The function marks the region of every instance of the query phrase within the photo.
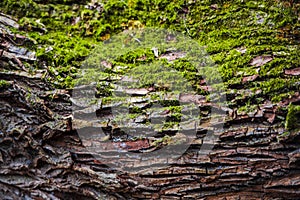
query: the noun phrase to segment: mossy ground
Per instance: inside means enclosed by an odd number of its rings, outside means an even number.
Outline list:
[[[258,1],[216,1],[204,0],[200,1],[170,0],[157,0],[153,1],[143,0],[124,0],[96,1],[50,0],[45,4],[39,0],[3,0],[0,4],[1,10],[18,18],[21,25],[21,33],[27,35],[37,43],[34,45],[39,61],[34,64],[35,69],[46,67],[49,74],[44,77],[58,88],[73,88],[74,80],[83,61],[97,45],[126,29],[149,27],[158,27],[171,29],[184,34],[197,41],[200,46],[205,46],[207,52],[214,61],[223,81],[229,100],[239,99],[239,112],[249,112],[264,100],[270,100],[275,103],[289,97],[299,90],[299,76],[288,76],[284,74],[284,70],[300,66],[300,53],[299,42],[300,36],[299,10],[300,4],[292,4],[285,1],[264,0]],[[118,58],[112,66],[126,66],[130,69],[141,62],[153,62],[154,56],[150,49],[134,51]],[[187,79],[191,82],[198,94],[209,94],[198,86],[199,77],[195,76],[193,69],[188,63],[188,58],[176,61],[173,68],[182,72]],[[250,64],[253,59],[267,54],[272,57],[271,61],[261,66],[254,66]],[[110,90],[99,85],[99,95],[110,96]],[[251,76],[258,75],[258,79],[254,81],[242,82],[243,77]],[[102,72],[101,78],[112,77],[112,71]],[[147,61],[139,61],[140,56],[147,56]],[[115,74],[124,73],[124,69],[120,68]],[[245,91],[253,92],[238,92],[241,88]],[[213,82],[214,76],[208,78]],[[238,49],[245,49],[244,53]],[[230,106],[236,106],[233,102]],[[237,91],[232,95],[233,90]]]

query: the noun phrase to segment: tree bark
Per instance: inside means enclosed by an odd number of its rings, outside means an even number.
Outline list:
[[[235,111],[227,112],[225,127],[218,134],[218,139],[212,151],[206,155],[199,153],[203,138],[208,134],[208,130],[202,129],[197,130],[197,139],[191,141],[188,149],[178,160],[171,160],[165,168],[155,170],[155,159],[148,163],[154,170],[131,173],[109,167],[111,163],[105,163],[100,159],[96,159],[83,145],[80,138],[73,126],[70,96],[70,90],[57,90],[43,80],[46,70],[32,74],[23,67],[23,63],[35,61],[34,53],[18,45],[30,41],[26,37],[16,36],[10,33],[5,33],[2,28],[1,37],[1,58],[0,62],[3,69],[10,69],[10,71],[1,70],[0,79],[8,81],[0,87],[0,193],[1,199],[153,199],[298,199],[300,195],[300,134],[296,132],[288,136],[278,137],[284,130],[284,126],[273,120],[277,116],[285,116],[277,108],[277,106],[267,102],[253,115],[238,115]],[[287,107],[289,102],[300,103],[300,97],[298,93],[287,101],[278,103],[283,107]],[[101,153],[108,156],[114,150],[110,148],[113,143],[103,142],[108,150]],[[13,20],[6,16],[2,15],[11,26],[15,25]],[[109,126],[105,128],[114,128]]]

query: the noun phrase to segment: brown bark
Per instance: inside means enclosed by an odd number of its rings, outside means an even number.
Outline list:
[[[80,138],[72,126],[71,113],[70,91],[62,90],[55,90],[41,78],[45,71],[33,74],[25,71],[21,62],[31,62],[34,58],[32,53],[16,45],[21,42],[26,42],[26,38],[19,36],[15,38],[7,34],[1,33],[1,68],[10,68],[10,72],[0,71],[0,79],[9,81],[9,85],[0,88],[0,193],[1,199],[148,199],[298,199],[300,195],[300,137],[298,133],[282,138],[277,137],[284,131],[281,125],[276,123],[275,116],[281,114],[271,102],[260,108],[253,116],[243,115],[237,115],[234,110],[227,113],[227,119],[225,128],[219,135],[213,150],[207,155],[198,154],[203,139],[208,132],[205,128],[197,131],[197,139],[192,141],[188,150],[179,159],[168,162],[168,167],[152,171],[142,171],[138,173],[130,173],[110,168],[109,164],[97,159],[89,152],[83,146]],[[110,143],[103,143],[109,149],[101,154],[110,156]],[[298,95],[288,101],[300,102]],[[156,160],[152,160],[149,165],[155,167]],[[17,52],[13,52],[11,47],[19,48]],[[287,106],[287,102],[281,102],[281,106]],[[11,66],[16,67],[12,71]]]

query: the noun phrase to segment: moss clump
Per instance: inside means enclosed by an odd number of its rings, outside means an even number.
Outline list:
[[[0,80],[0,89],[5,88],[7,88],[10,84],[8,81],[4,80]]]
[[[136,106],[134,106],[130,108],[129,111],[131,114],[136,114],[144,112],[142,110],[142,109]]]
[[[295,105],[291,104],[288,107],[288,113],[286,119],[285,127],[287,130],[291,130],[300,129],[300,106]]]
[[[238,108],[237,113],[240,114],[249,114],[255,112],[257,109],[257,105],[251,105],[248,103],[249,101],[245,104],[247,105],[243,106],[242,106]]]
[[[156,140],[153,142],[152,143],[153,146],[165,145],[169,145],[172,141],[172,139],[169,135],[165,135],[165,136],[161,138]]]

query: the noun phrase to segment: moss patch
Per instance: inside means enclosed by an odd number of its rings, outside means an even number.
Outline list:
[[[300,106],[295,105],[291,104],[288,107],[288,113],[286,118],[286,122],[285,126],[287,130],[291,130],[300,129]]]
[[[3,0],[0,4],[1,10],[18,18],[22,28],[13,32],[25,34],[35,41],[35,45],[30,48],[35,48],[39,62],[34,63],[34,69],[47,68],[49,74],[44,78],[51,82],[57,88],[71,88],[76,84],[85,84],[96,82],[99,96],[103,97],[103,103],[107,104],[119,101],[118,97],[112,97],[113,85],[101,85],[102,80],[111,81],[127,73],[132,72],[142,81],[133,86],[139,88],[150,87],[155,83],[161,92],[171,87],[164,81],[172,76],[175,71],[188,82],[198,94],[209,95],[208,91],[200,85],[203,80],[188,56],[170,64],[164,60],[157,61],[151,47],[137,49],[127,52],[120,51],[120,55],[114,58],[109,57],[112,52],[95,52],[101,55],[110,62],[111,66],[104,70],[98,68],[90,69],[85,72],[90,76],[75,80],[78,75],[79,68],[90,63],[83,63],[93,50],[105,41],[123,31],[139,28],[156,27],[172,29],[192,38],[196,44],[204,47],[216,65],[206,69],[206,73],[211,75],[205,78],[213,88],[223,87],[227,95],[231,108],[239,108],[238,112],[250,112],[265,100],[277,102],[292,95],[299,90],[299,76],[289,76],[284,73],[284,69],[292,69],[300,66],[300,58],[299,35],[300,31],[299,14],[299,4],[286,5],[286,1],[265,0],[259,1],[217,1],[205,0],[201,1],[165,0],[154,1],[128,0],[123,1],[115,0],[93,3],[83,0],[79,1],[69,0],[51,0],[46,4],[39,0]],[[257,57],[270,54],[272,60],[260,66],[251,65],[251,61]],[[291,108],[287,117],[287,129],[293,129],[291,113],[296,112],[295,108]],[[170,127],[177,124],[181,116],[175,113],[171,122],[165,126]],[[145,74],[137,67],[142,65],[150,66],[146,69],[154,73]],[[170,108],[177,107],[178,103],[165,101],[163,106]],[[159,74],[155,70],[162,64],[169,70]],[[259,77],[254,81],[243,81],[245,77],[255,75]],[[132,42],[133,38],[128,37],[117,48]],[[178,41],[176,48],[184,47],[186,41]],[[133,108],[133,114],[142,113],[142,108]],[[220,85],[217,74],[221,74],[224,85]],[[150,97],[159,101],[160,95],[154,94]],[[161,48],[161,54],[166,53],[167,49]],[[183,78],[177,78],[179,86]],[[89,59],[92,63],[100,60]],[[2,81],[0,85],[6,85]],[[153,37],[151,42],[157,38]]]
[[[0,80],[0,89],[8,87],[10,84],[8,81],[4,80]]]

